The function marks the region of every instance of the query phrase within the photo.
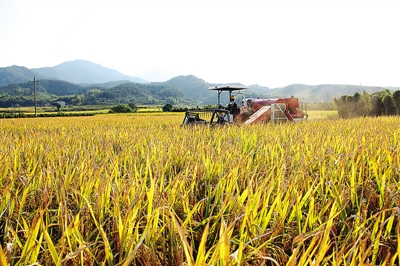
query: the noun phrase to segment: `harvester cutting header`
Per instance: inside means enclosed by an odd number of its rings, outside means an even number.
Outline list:
[[[287,98],[264,99],[256,98],[246,98],[241,91],[249,88],[245,86],[229,85],[210,87],[209,90],[217,91],[218,95],[218,101],[215,109],[205,110],[187,111],[182,125],[201,124],[208,124],[212,125],[221,124],[246,124],[244,125],[272,122],[276,123],[288,121],[301,121],[307,119],[306,106],[304,103],[300,103],[298,99],[293,97]],[[225,107],[221,105],[221,92],[228,92],[229,104]],[[237,104],[237,98],[234,97],[238,95],[242,97],[240,105]]]

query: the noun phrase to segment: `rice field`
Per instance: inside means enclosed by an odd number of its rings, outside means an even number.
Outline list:
[[[248,126],[208,127],[180,127],[183,117],[179,115],[102,115],[90,117],[0,119],[0,265],[366,265],[399,265],[400,246],[399,237],[400,117],[341,119],[311,119],[307,122]]]

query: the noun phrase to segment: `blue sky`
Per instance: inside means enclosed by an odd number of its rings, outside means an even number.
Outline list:
[[[78,59],[88,60],[133,76],[145,71],[161,68],[179,75],[191,74],[210,82],[230,83],[240,82],[246,85],[257,84],[274,88],[296,83],[311,84],[355,84],[385,86],[400,86],[400,1],[380,0],[369,1],[345,0],[294,1],[288,0],[239,0],[235,1],[215,0],[211,1],[183,0],[176,1],[168,0],[116,0],[112,1],[58,0],[1,0],[0,67],[16,65],[32,68],[54,66],[66,61]]]

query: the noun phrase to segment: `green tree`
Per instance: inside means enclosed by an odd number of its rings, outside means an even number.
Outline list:
[[[362,102],[362,97],[360,93],[359,92],[355,92],[353,96],[354,108],[354,115],[357,116],[361,116],[366,115],[363,100]]]
[[[127,105],[123,104],[119,104],[119,105],[114,106],[110,109],[109,113],[131,113],[132,111],[132,109]]]
[[[373,116],[378,116],[382,115],[384,110],[383,103],[382,99],[381,92],[375,92],[377,93],[373,93],[371,97],[371,113],[369,113]]]
[[[346,95],[343,95],[337,99],[335,96],[334,100],[334,103],[336,106],[338,113],[339,117],[346,118],[344,117],[348,117],[347,108]]]
[[[138,109],[137,105],[133,103],[129,103],[128,106],[131,108],[132,112],[137,112],[138,110]]]
[[[172,104],[170,105],[176,104],[176,100],[172,97],[167,97],[165,101],[167,104]]]
[[[371,106],[371,95],[369,94],[364,90],[361,96],[362,106],[359,108],[363,108],[364,114],[365,115],[370,115],[372,107]]]
[[[164,112],[168,112],[172,111],[173,107],[171,104],[165,104],[162,109]]]
[[[345,97],[346,109],[346,117],[354,117],[355,115],[355,100],[353,96],[349,96],[349,95]]]
[[[392,95],[387,93],[382,98],[382,102],[384,107],[384,111],[385,115],[394,115],[396,111],[395,104],[395,102],[393,100]]]
[[[396,114],[400,114],[400,90],[397,90],[393,92],[393,100],[395,105],[396,113]]]

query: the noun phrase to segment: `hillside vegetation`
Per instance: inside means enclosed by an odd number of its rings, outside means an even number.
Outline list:
[[[111,81],[115,81],[124,80],[138,82],[147,82],[138,78],[123,74],[115,70],[104,67],[98,64],[83,60],[76,60],[72,61],[68,61],[53,67],[46,67],[29,69],[25,67],[13,66],[1,68],[0,86],[2,86],[14,83],[23,83],[28,80],[32,80],[34,76],[39,79],[51,79],[67,81],[71,83],[84,83],[88,84],[93,83],[105,83]]]
[[[102,84],[76,84],[64,81],[56,80],[41,80],[37,85],[37,101],[39,105],[50,103],[60,100],[64,101],[68,104],[78,105],[95,104],[122,104],[132,102],[136,104],[159,104],[190,105],[192,106],[214,104],[217,100],[217,94],[213,91],[208,90],[208,88],[218,84],[211,84],[194,76],[179,76],[165,82],[149,83],[138,83],[126,81],[122,81],[110,82]],[[275,98],[296,96],[303,102],[332,102],[335,97],[339,98],[342,92],[357,92],[362,89],[367,89],[371,92],[379,91],[380,87],[373,87],[369,88],[357,86],[336,85],[325,85],[317,86],[317,88],[306,85],[292,85],[278,89],[261,88],[257,85],[248,87],[250,89],[242,92],[248,97]],[[28,106],[33,104],[33,82],[28,82],[7,85],[0,88],[0,107],[8,107],[17,104],[24,106]],[[331,100],[328,95],[335,95]],[[322,100],[317,100],[318,97],[322,97]],[[227,99],[222,98],[222,101],[227,101]]]
[[[214,104],[217,99],[216,93],[208,90],[208,88],[219,84],[212,84],[192,75],[175,77],[165,82],[156,82],[150,83],[140,79],[125,75],[115,70],[106,68],[97,64],[82,60],[69,61],[54,67],[31,69],[15,66],[1,68],[0,107],[7,107],[17,104],[24,106],[33,105],[33,82],[29,82],[34,76],[40,81],[37,85],[38,104],[50,103],[61,99],[68,104],[80,105],[85,104],[120,104],[131,102],[138,104],[151,104],[196,105],[203,105]],[[243,93],[248,97],[275,98],[296,96],[303,102],[330,102],[344,94],[352,95],[356,92],[360,93],[364,91],[368,93],[385,90],[381,87],[371,87],[365,86],[328,84],[315,86],[300,84],[293,84],[285,87],[272,89],[258,85],[250,85],[248,90]]]
[[[337,98],[345,94],[352,95],[357,92],[360,93],[364,92],[371,93],[385,89],[383,87],[371,86],[352,85],[338,84],[327,84],[315,85],[293,84],[282,88],[278,88],[271,91],[268,95],[272,97],[283,97],[279,95],[284,95],[289,98],[292,95],[299,98],[304,102],[331,102],[335,97]]]
[[[400,115],[400,89],[393,92],[387,90],[383,90],[370,94],[364,91],[362,94],[356,92],[353,96],[349,95],[343,95],[339,98],[333,100],[336,106],[340,117],[344,118],[360,116],[370,116],[393,115]]]

